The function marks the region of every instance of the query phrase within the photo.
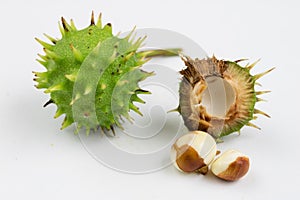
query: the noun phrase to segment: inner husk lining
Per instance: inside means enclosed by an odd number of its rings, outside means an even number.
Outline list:
[[[235,91],[231,85],[225,80],[219,77],[212,76],[205,79],[206,84],[206,88],[203,92],[201,105],[203,105],[206,109],[207,113],[215,117],[221,118],[225,118],[230,108],[235,102],[236,95]]]

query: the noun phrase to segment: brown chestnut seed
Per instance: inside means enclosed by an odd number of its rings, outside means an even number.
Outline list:
[[[201,158],[198,154],[196,150],[195,150],[191,147],[187,145],[184,145],[176,150],[178,150],[178,156],[176,162],[179,168],[183,171],[188,172],[192,172],[205,166],[207,165],[204,162],[203,158]],[[175,148],[177,148],[176,146]]]
[[[214,139],[208,134],[204,132],[200,131],[192,131],[180,137],[175,143],[172,147],[171,152],[171,158],[175,165],[178,170],[185,172],[195,172],[205,174],[208,172],[208,166],[213,160],[216,154],[216,143]]]
[[[218,157],[211,165],[211,170],[213,174],[222,179],[228,181],[235,181],[241,178],[246,175],[249,169],[250,163],[248,156],[247,156],[236,150],[228,150]]]

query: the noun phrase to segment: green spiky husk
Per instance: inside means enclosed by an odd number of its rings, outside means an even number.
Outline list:
[[[219,60],[214,57],[200,60],[198,59],[194,60],[188,57],[184,57],[182,58],[186,65],[188,67],[180,72],[184,76],[180,85],[180,101],[178,110],[182,116],[185,124],[189,130],[199,130],[207,132],[217,139],[235,132],[240,131],[243,126],[250,126],[261,129],[249,121],[257,118],[256,114],[261,114],[270,117],[267,114],[255,108],[255,104],[263,99],[261,99],[256,96],[270,91],[255,91],[255,87],[257,79],[273,70],[273,69],[267,71],[261,74],[251,76],[250,71],[256,63],[243,67],[238,64],[241,60],[235,61],[236,62]],[[210,77],[216,77],[221,78],[229,83],[235,92],[235,101],[226,112],[226,116],[222,117],[213,116],[207,112],[205,107],[202,103],[202,96],[207,87],[206,79]]]
[[[113,130],[114,125],[121,127],[120,121],[122,117],[130,119],[128,112],[131,110],[141,114],[134,102],[143,103],[145,102],[139,98],[138,94],[149,94],[149,92],[144,90],[139,87],[139,82],[154,74],[140,70],[141,65],[148,61],[147,57],[158,55],[177,55],[179,52],[155,52],[151,51],[137,52],[143,41],[142,37],[135,41],[131,38],[131,34],[124,38],[119,38],[113,35],[111,24],[106,24],[103,28],[100,16],[96,24],[92,14],[91,24],[86,28],[78,31],[71,19],[70,25],[62,17],[62,25],[60,29],[62,35],[62,39],[55,39],[46,35],[53,44],[49,44],[38,39],[36,40],[44,47],[45,55],[39,55],[41,59],[37,60],[46,68],[46,72],[34,72],[37,89],[46,89],[45,92],[50,94],[50,99],[45,105],[52,103],[56,104],[57,108],[55,118],[65,115],[61,130],[76,122],[78,131],[81,127],[85,127],[88,133],[92,129],[96,129],[101,128],[105,130]]]

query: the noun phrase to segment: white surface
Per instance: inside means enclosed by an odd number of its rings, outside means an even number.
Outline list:
[[[298,1],[249,1],[245,2],[235,1],[163,1],[159,0],[145,1],[135,1],[131,0],[121,1],[112,0],[82,1],[15,1],[1,1],[0,13],[1,35],[1,64],[0,83],[1,87],[0,124],[0,199],[193,199],[197,198],[222,199],[281,199],[296,197],[300,183],[300,156],[300,136],[298,128],[299,98],[299,55],[300,37],[299,21],[300,17]],[[53,36],[59,36],[57,22],[61,16],[74,19],[79,27],[87,26],[91,10],[103,13],[104,22],[112,22],[115,33],[128,30],[135,26],[140,27],[168,28],[188,36],[200,44],[210,55],[215,54],[218,58],[230,59],[249,58],[251,62],[261,57],[263,59],[253,71],[260,72],[276,65],[276,70],[261,80],[264,89],[272,89],[272,93],[265,96],[270,102],[258,104],[260,108],[272,115],[271,119],[259,118],[256,123],[263,128],[261,132],[250,128],[245,128],[240,136],[233,135],[225,139],[225,142],[218,147],[223,150],[230,148],[238,149],[251,157],[252,164],[249,173],[244,179],[234,183],[223,182],[213,177],[180,173],[172,166],[152,174],[136,175],[120,173],[101,165],[86,152],[79,140],[71,131],[60,131],[61,118],[53,120],[54,107],[43,109],[42,104],[48,100],[47,96],[33,87],[32,75],[31,71],[35,70],[39,71],[43,68],[36,62],[36,53],[41,52],[40,45],[32,38],[41,37],[43,32]]]

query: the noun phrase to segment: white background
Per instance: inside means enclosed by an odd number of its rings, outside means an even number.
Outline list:
[[[299,23],[300,15],[298,1],[176,1],[167,0],[135,1],[131,0],[121,1],[111,0],[81,1],[3,0],[0,7],[1,44],[0,103],[0,199],[163,199],[283,199],[297,195],[300,183],[300,134],[298,129],[299,97],[299,73],[300,63],[299,59],[300,33]],[[135,24],[140,28],[165,28],[179,32],[191,38],[204,48],[209,55],[215,54],[218,58],[231,59],[248,58],[252,61],[263,58],[253,72],[261,72],[276,65],[276,70],[261,80],[263,87],[274,92],[265,96],[269,103],[260,103],[258,107],[270,114],[272,119],[261,117],[255,123],[262,127],[262,131],[249,128],[244,128],[240,136],[234,135],[227,138],[220,148],[225,149],[230,147],[239,149],[250,156],[252,162],[249,174],[242,180],[232,183],[223,182],[211,176],[181,174],[172,166],[152,174],[136,175],[117,172],[104,166],[91,157],[83,147],[78,137],[70,131],[60,131],[61,118],[54,120],[54,106],[45,109],[41,106],[48,100],[48,96],[34,88],[32,71],[41,71],[42,67],[35,61],[37,53],[42,51],[40,46],[33,37],[43,37],[42,32],[59,38],[57,23],[60,17],[73,18],[78,27],[85,27],[89,22],[91,10],[103,13],[103,21],[113,23],[114,32],[130,30]]]

